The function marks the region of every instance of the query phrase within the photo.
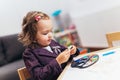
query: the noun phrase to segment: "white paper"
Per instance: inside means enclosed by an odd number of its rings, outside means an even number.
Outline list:
[[[72,68],[70,65],[67,69],[64,75],[63,76],[62,80],[113,80],[117,79],[120,80],[120,74],[119,76],[120,72],[120,48],[116,48],[118,49],[115,49],[107,51],[100,53],[94,53],[99,55],[99,59],[98,62],[97,62],[91,66],[87,68],[82,69],[76,68]],[[104,56],[103,55],[103,54],[111,52],[111,51],[115,51],[115,53]]]

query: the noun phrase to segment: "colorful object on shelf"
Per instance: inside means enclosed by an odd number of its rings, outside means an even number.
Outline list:
[[[59,14],[63,11],[59,10],[57,10],[51,15],[55,17],[56,16],[61,15]]]
[[[52,15],[54,19],[54,21],[56,25],[57,31],[64,31],[64,25],[60,14],[61,14],[62,11],[61,10],[57,10],[55,11],[54,11]]]
[[[67,36],[64,36],[58,39],[58,41],[59,43],[67,47],[68,46],[72,45],[71,39]]]
[[[67,47],[70,45],[75,45],[76,47],[80,47],[80,42],[79,37],[76,30],[65,30],[65,31],[57,33],[54,34],[54,38],[61,44]],[[81,53],[81,54],[86,53],[86,49],[82,52]]]

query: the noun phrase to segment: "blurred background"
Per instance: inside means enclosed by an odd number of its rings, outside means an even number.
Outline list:
[[[21,26],[22,20],[24,16],[28,11],[35,10],[42,11],[50,15],[53,20],[54,24],[54,28],[58,27],[58,25],[56,25],[55,16],[51,15],[56,11],[61,9],[60,18],[64,27],[69,27],[71,24],[71,22],[66,20],[69,20],[70,17],[72,22],[77,29],[78,35],[80,39],[80,45],[82,46],[103,47],[107,47],[106,39],[105,37],[105,33],[115,31],[119,31],[120,29],[120,23],[119,25],[120,17],[120,0],[36,0],[32,1],[28,0],[0,0],[0,36],[17,33],[19,33],[21,29]],[[69,18],[68,19],[68,14],[69,16]],[[65,26],[66,25],[68,26]]]
[[[108,47],[107,41],[106,38],[106,33],[120,31],[120,0],[33,0],[0,0],[0,80],[19,80],[19,75],[18,77],[17,69],[25,66],[23,61],[22,58],[22,54],[25,48],[17,39],[17,35],[21,30],[21,26],[23,18],[26,14],[27,12],[32,11],[41,11],[47,13],[51,18],[53,22],[54,28],[54,38],[61,44],[62,44],[67,47],[68,46],[72,44],[77,46],[78,47],[83,50],[84,54],[85,53],[90,49],[90,51],[93,51],[103,49],[107,47]]]

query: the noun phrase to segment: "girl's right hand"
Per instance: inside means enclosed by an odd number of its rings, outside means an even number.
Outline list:
[[[70,51],[71,50],[67,49],[66,50],[62,52],[58,55],[56,59],[60,66],[63,62],[64,63],[67,62],[70,57]]]

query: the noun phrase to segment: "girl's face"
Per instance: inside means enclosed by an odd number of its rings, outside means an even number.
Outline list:
[[[53,37],[52,30],[53,26],[52,28],[52,23],[50,19],[46,20],[40,20],[37,25],[37,29],[38,29],[36,37],[38,43],[42,46],[48,46],[50,44]]]

